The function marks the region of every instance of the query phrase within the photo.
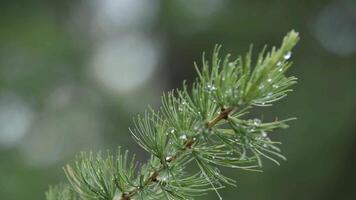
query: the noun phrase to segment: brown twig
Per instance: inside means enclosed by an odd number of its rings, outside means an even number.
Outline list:
[[[223,119],[227,119],[227,118],[230,113],[235,108],[231,107],[227,107],[229,108],[222,108],[221,113],[213,119],[212,120],[208,122],[207,126],[209,127],[207,128],[211,128],[215,125],[220,121]]]

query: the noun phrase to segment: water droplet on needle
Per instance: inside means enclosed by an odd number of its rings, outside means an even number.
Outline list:
[[[286,61],[287,60],[291,58],[292,53],[290,51],[286,53],[283,57]]]

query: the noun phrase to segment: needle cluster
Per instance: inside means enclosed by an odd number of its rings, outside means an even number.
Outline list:
[[[209,62],[203,53],[202,68],[195,64],[198,76],[195,82],[191,85],[184,83],[181,89],[175,89],[163,95],[161,107],[157,110],[149,108],[141,115],[135,117],[133,125],[130,129],[133,139],[145,150],[150,154],[150,158],[145,164],[141,164],[136,161],[135,156],[119,149],[116,154],[109,153],[83,153],[78,156],[77,162],[63,167],[70,184],[53,187],[46,193],[47,200],[127,200],[140,199],[144,200],[157,199],[180,200],[193,199],[210,191],[215,191],[219,198],[222,199],[218,191],[228,185],[235,186],[236,182],[230,177],[224,175],[222,168],[232,168],[246,170],[259,171],[262,166],[263,160],[267,159],[277,164],[285,158],[281,153],[277,142],[272,140],[270,136],[276,129],[283,129],[288,127],[286,122],[293,119],[265,121],[259,118],[251,118],[247,113],[255,107],[264,106],[270,106],[275,102],[283,98],[291,91],[290,87],[297,82],[295,77],[286,75],[287,70],[291,67],[290,57],[292,49],[299,40],[298,33],[291,31],[284,38],[279,48],[274,47],[267,53],[265,47],[257,57],[257,61],[252,62],[252,47],[246,55],[232,58],[230,54],[223,56],[219,54],[221,46],[217,45]]]

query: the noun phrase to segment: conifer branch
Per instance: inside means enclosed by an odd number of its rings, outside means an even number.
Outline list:
[[[279,165],[279,159],[285,159],[277,146],[279,143],[271,140],[269,136],[274,130],[287,128],[286,122],[294,118],[269,122],[262,122],[259,118],[249,119],[246,115],[254,106],[270,106],[275,102],[283,98],[291,91],[290,87],[297,82],[295,76],[287,77],[285,73],[291,66],[290,58],[292,49],[299,39],[297,32],[292,31],[285,36],[279,49],[273,47],[270,52],[265,53],[265,48],[259,55],[256,63],[251,62],[252,47],[247,55],[231,61],[229,53],[222,59],[219,54],[221,46],[215,46],[210,65],[203,54],[201,70],[195,65],[199,77],[193,84],[190,91],[185,82],[182,89],[177,89],[163,95],[161,108],[157,111],[150,108],[143,115],[135,118],[134,125],[130,130],[135,141],[152,156],[145,164],[140,164],[136,161],[134,156],[129,156],[128,151],[122,154],[120,147],[116,156],[108,152],[104,157],[101,152],[96,155],[82,153],[75,164],[65,166],[65,172],[72,188],[63,185],[51,188],[46,194],[47,200],[57,200],[94,199],[107,200],[162,199],[174,200],[183,199],[193,199],[210,191],[215,191],[221,200],[218,190],[228,185],[235,186],[235,181],[222,173],[219,168],[223,167],[259,171],[262,166],[262,158],[266,158]],[[198,172],[192,173],[186,169],[194,165],[198,167]]]
[[[190,139],[184,142],[184,148],[180,151],[177,152],[172,156],[165,160],[170,163],[175,161],[182,153],[182,151],[184,151],[187,149],[191,149],[192,147],[197,141],[196,139]],[[207,127],[210,128],[211,128],[221,120],[223,119],[227,119],[227,118],[229,114],[233,109],[231,106],[230,108],[224,109],[222,109],[221,113],[212,120],[207,123]],[[157,179],[162,168],[164,167],[161,167],[160,170],[154,171],[151,175],[145,182],[145,184],[146,186],[153,183],[158,181]],[[130,200],[131,197],[137,194],[138,190],[139,192],[138,188],[136,188],[131,191],[127,193],[123,193],[121,200]]]

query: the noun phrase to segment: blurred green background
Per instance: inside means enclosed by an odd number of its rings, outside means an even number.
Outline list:
[[[255,44],[255,52],[265,44],[278,46],[285,33],[292,29],[300,32],[301,41],[293,53],[294,67],[289,73],[299,77],[299,84],[294,87],[295,91],[273,107],[265,109],[266,115],[282,118],[297,116],[298,120],[291,123],[292,127],[276,137],[283,142],[282,148],[288,160],[278,167],[268,163],[263,174],[232,170],[225,172],[238,180],[238,188],[227,188],[221,192],[224,199],[283,200],[297,200],[356,199],[356,1],[352,0],[287,0],[251,1],[233,0],[90,0],[4,1],[0,3],[0,200],[34,200],[43,199],[48,186],[65,180],[61,167],[67,162],[71,162],[78,151],[85,150],[114,149],[119,145],[139,154],[139,160],[144,161],[147,156],[132,140],[127,129],[130,125],[132,116],[143,111],[147,105],[159,106],[161,91],[180,87],[182,80],[193,81],[195,74],[192,63],[200,60],[202,51],[211,52],[215,43],[223,44],[223,51],[238,55],[246,52],[251,42]],[[199,199],[218,199],[213,193]]]

